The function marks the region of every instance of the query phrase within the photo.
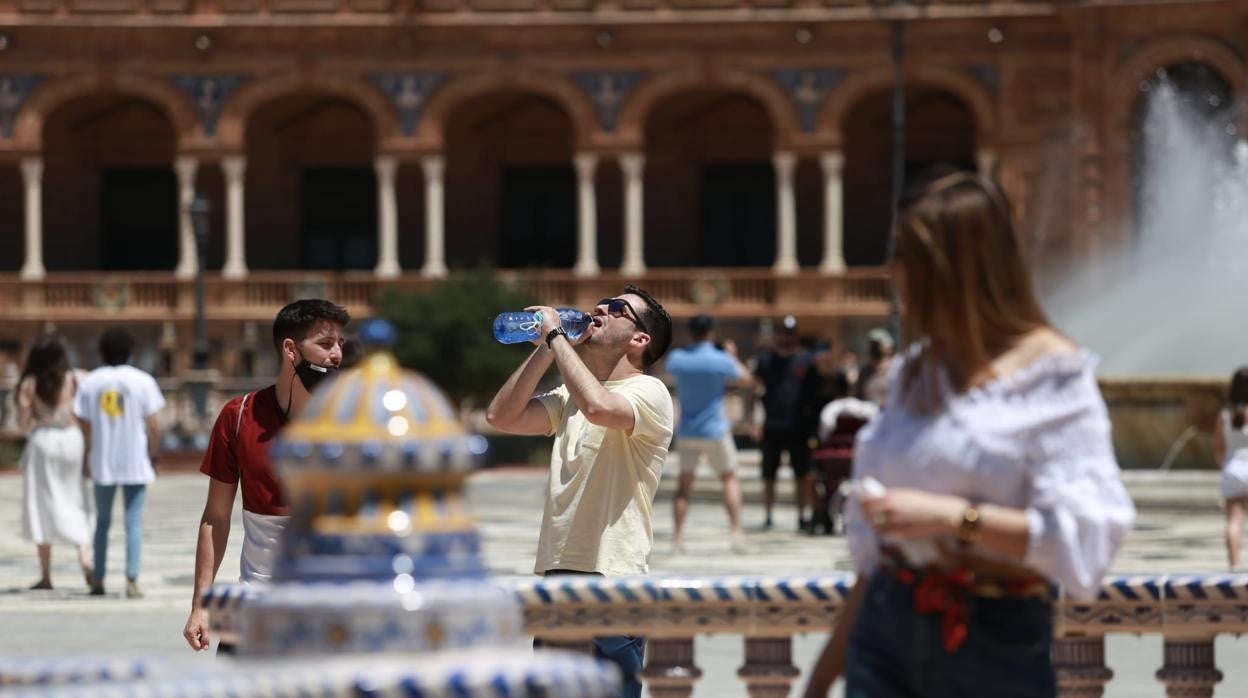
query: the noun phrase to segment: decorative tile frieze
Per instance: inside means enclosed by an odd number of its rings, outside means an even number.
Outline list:
[[[399,119],[401,131],[404,136],[412,136],[416,132],[422,112],[430,96],[447,77],[447,73],[419,72],[405,72],[403,73],[378,73],[369,75],[369,79],[389,98]]]
[[[600,129],[606,133],[614,133],[617,127],[620,109],[631,92],[642,80],[644,76],[639,72],[601,71],[571,73],[571,77],[589,96],[596,109]]]
[[[44,80],[43,76],[35,74],[0,74],[0,137],[7,139],[12,138],[14,125],[20,109],[31,92]]]
[[[771,72],[771,77],[787,91],[793,102],[798,115],[800,127],[803,133],[813,133],[817,128],[818,117],[828,95],[844,76],[843,71],[832,68],[805,68],[801,69],[776,69]]]
[[[208,138],[214,138],[221,111],[230,94],[250,78],[236,74],[180,74],[172,77],[170,81],[190,98],[193,104],[204,134]]]
[[[995,65],[978,64],[967,67],[967,72],[990,94],[995,98],[999,95],[1000,81],[999,71]]]

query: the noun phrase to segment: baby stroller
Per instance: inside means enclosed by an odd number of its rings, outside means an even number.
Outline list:
[[[837,521],[842,514],[843,498],[840,492],[841,486],[851,475],[856,433],[880,410],[875,404],[854,398],[842,398],[828,403],[820,413],[818,431],[819,447],[811,453],[812,466],[817,474],[817,490],[814,517],[814,529],[822,527],[824,535],[835,535],[837,531]]]

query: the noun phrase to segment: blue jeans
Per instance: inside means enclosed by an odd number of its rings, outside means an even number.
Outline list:
[[[942,614],[918,615],[913,608],[913,587],[902,583],[886,570],[872,576],[867,594],[851,633],[846,666],[846,698],[963,698],[981,696],[988,698],[1054,698],[1057,686],[1051,660],[1053,610],[1051,603],[1040,599],[970,598],[968,614],[968,634],[960,647],[950,654],[942,645]]]
[[[619,698],[640,698],[642,691],[642,684],[639,677],[643,666],[646,641],[642,636],[599,636],[592,639],[595,657],[614,663],[620,670],[622,677],[622,685]],[[549,570],[544,573],[545,577],[565,575],[603,576],[597,573],[568,570]],[[539,648],[543,644],[538,640],[534,640],[534,647]]]
[[[131,580],[138,579],[141,557],[142,527],[142,515],[145,501],[146,485],[122,485],[125,517],[126,539],[126,577]],[[97,512],[97,520],[94,541],[94,574],[97,583],[102,585],[105,576],[109,530],[111,525],[112,512],[115,495],[118,485],[103,485],[95,484],[94,489]]]

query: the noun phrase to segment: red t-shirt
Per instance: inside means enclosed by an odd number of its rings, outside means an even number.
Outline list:
[[[272,442],[287,422],[278,402],[274,385],[248,395],[243,407],[243,397],[234,398],[223,407],[215,423],[200,471],[214,479],[229,484],[241,483],[243,510],[262,515],[289,515],[281,486],[272,468],[269,451]],[[240,420],[240,406],[243,412]]]

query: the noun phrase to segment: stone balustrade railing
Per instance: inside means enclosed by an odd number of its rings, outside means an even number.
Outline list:
[[[833,276],[808,270],[789,276],[777,275],[767,268],[706,269],[696,268],[653,268],[638,276],[606,271],[592,277],[578,277],[571,270],[496,271],[496,278],[552,305],[590,306],[605,295],[616,294],[625,283],[638,282],[661,299],[675,317],[713,311],[720,317],[756,318],[784,312],[805,317],[876,316],[887,315],[891,289],[887,271],[880,268],[855,268]],[[194,314],[194,283],[176,280],[171,272],[56,272],[39,281],[22,281],[14,274],[0,274],[0,320],[7,321],[163,321],[190,320]],[[298,297],[327,297],[345,306],[357,317],[367,316],[385,290],[425,291],[438,282],[412,273],[396,279],[380,279],[367,272],[336,273],[283,271],[252,273],[244,280],[229,280],[214,272],[205,275],[206,313],[209,321],[271,321],[275,309]]]
[[[739,634],[744,638],[745,663],[737,672],[752,698],[787,696],[801,672],[792,662],[792,635],[830,630],[854,582],[851,575],[833,575],[816,577],[664,578],[605,579],[590,577],[555,578],[511,583],[525,608],[526,631],[560,647],[587,649],[590,636],[609,634],[639,634],[649,638],[644,675],[653,696],[665,698],[690,695],[701,674],[694,651],[693,637],[705,634]],[[1218,634],[1248,632],[1248,575],[1162,576],[1109,577],[1096,601],[1087,604],[1063,600],[1055,606],[1056,638],[1052,651],[1062,698],[1093,698],[1101,695],[1114,674],[1104,663],[1104,636],[1111,633],[1161,634],[1165,647],[1156,676],[1170,698],[1210,698],[1222,676],[1214,662],[1214,640]],[[208,590],[205,600],[214,630],[224,639],[236,639],[238,613],[247,597],[265,593],[262,587],[221,586]]]

